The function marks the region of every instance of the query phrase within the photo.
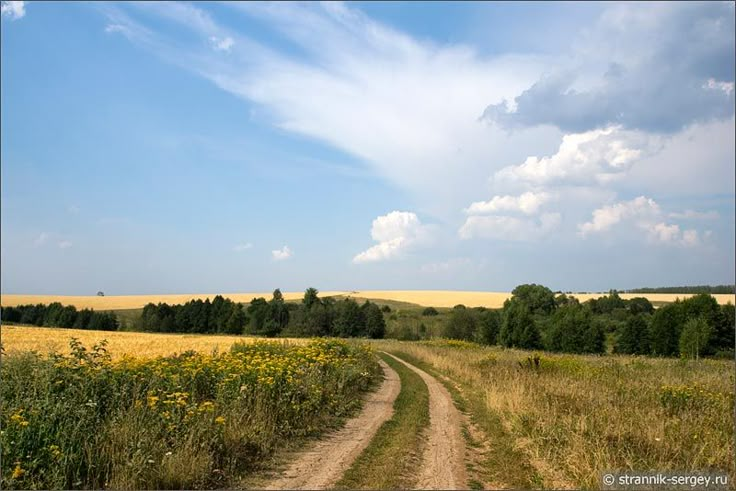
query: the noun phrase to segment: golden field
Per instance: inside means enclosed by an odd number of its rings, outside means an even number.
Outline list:
[[[505,300],[511,297],[511,292],[450,291],[436,290],[368,290],[364,291],[330,291],[320,292],[320,297],[339,296],[348,296],[378,300],[389,300],[417,304],[422,306],[445,307],[452,307],[458,304],[474,307],[501,308]],[[213,298],[218,294],[178,294],[156,295],[90,296],[30,295],[5,294],[0,297],[0,305],[5,306],[59,302],[65,305],[73,305],[78,308],[91,308],[97,310],[117,310],[141,308],[150,303],[164,302],[170,304],[181,304],[193,299]],[[689,298],[693,294],[620,294],[621,298],[646,297],[652,302],[673,302],[678,298],[682,299]],[[237,302],[249,302],[256,297],[271,298],[272,292],[257,292],[253,293],[224,293],[220,295]],[[734,303],[735,295],[725,294],[713,294],[719,304]],[[573,293],[580,301],[584,301],[606,295],[606,293]],[[283,292],[284,300],[298,300],[303,298],[303,292]]]
[[[114,358],[126,355],[148,358],[158,356],[165,356],[192,350],[202,353],[211,353],[214,349],[221,353],[228,351],[234,342],[247,343],[256,341],[262,338],[238,336],[203,334],[174,334],[66,329],[29,326],[1,326],[0,339],[7,353],[32,350],[43,354],[54,351],[69,353],[69,342],[72,337],[79,339],[85,346],[91,346],[104,339],[108,341],[107,349]],[[288,339],[289,344],[304,344],[307,339]]]

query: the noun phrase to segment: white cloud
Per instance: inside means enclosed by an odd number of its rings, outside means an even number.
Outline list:
[[[119,24],[108,24],[105,28],[105,32],[108,33],[114,33],[118,32],[123,33],[127,33],[128,31],[127,27],[123,25]]]
[[[426,242],[431,234],[429,226],[422,225],[416,214],[412,212],[393,211],[385,215],[377,217],[372,223],[371,237],[379,243],[356,255],[353,259],[353,263],[374,262],[398,257],[413,246]]]
[[[518,196],[504,195],[506,196],[495,196],[489,201],[474,202],[465,210],[467,214],[471,215],[492,213],[502,211],[518,211],[528,215],[536,214],[544,203],[550,200],[551,196],[548,192],[526,192]]]
[[[728,95],[734,90],[734,83],[732,82],[717,81],[711,77],[707,82],[707,83],[702,86],[704,89],[715,90],[720,90],[724,92]]]
[[[21,18],[25,16],[25,1],[3,1],[0,5],[1,16],[9,17],[12,20],[16,20]]]
[[[210,41],[212,46],[215,51],[222,51],[229,52],[235,43],[233,38],[228,36],[223,38],[219,38],[216,36],[211,36]]]
[[[613,126],[608,128],[564,135],[558,150],[554,155],[543,157],[529,156],[522,164],[503,168],[494,174],[494,183],[519,182],[538,185],[556,182],[589,183],[607,184],[623,177],[635,162],[655,150],[657,140],[640,132],[622,131],[619,127]]]
[[[69,205],[67,209],[69,213],[74,214],[78,214],[80,211],[80,207],[77,205]]]
[[[469,216],[458,232],[461,239],[479,238],[512,241],[535,241],[547,235],[559,226],[561,219],[560,213],[544,213],[537,219],[522,218],[498,215],[484,216]]]
[[[647,220],[660,214],[659,205],[652,199],[641,196],[629,201],[616,203],[612,205],[604,206],[593,211],[593,217],[592,221],[584,223],[578,226],[580,235],[584,236],[590,233],[601,232],[607,230],[624,219],[634,218]]]
[[[288,259],[292,257],[293,253],[291,249],[285,244],[281,249],[273,250],[271,251],[272,255],[272,259],[275,261],[280,261]]]
[[[67,240],[62,240],[58,242],[58,247],[61,249],[66,249],[72,247],[73,243],[71,241]]]
[[[593,219],[589,222],[578,225],[579,235],[584,237],[594,233],[604,233],[616,225],[632,222],[637,230],[645,232],[650,242],[690,247],[698,245],[700,241],[698,232],[694,229],[682,230],[679,225],[665,222],[661,220],[663,214],[658,204],[650,198],[641,196],[632,200],[604,206],[593,211]]]
[[[46,243],[49,237],[48,233],[43,232],[38,235],[38,236],[34,241],[34,245],[36,246],[40,246]]]
[[[720,216],[718,212],[713,210],[705,212],[700,212],[688,209],[682,212],[673,212],[668,215],[671,218],[677,219],[694,220],[717,220]]]
[[[252,248],[253,244],[249,242],[248,243],[244,243],[238,244],[233,247],[233,251],[237,252],[241,252]]]

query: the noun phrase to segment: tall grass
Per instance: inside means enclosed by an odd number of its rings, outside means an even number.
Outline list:
[[[46,357],[30,352],[4,355],[0,374],[2,467],[2,487],[32,489],[112,488],[129,489],[189,489],[227,486],[254,469],[286,439],[317,432],[336,417],[344,416],[359,405],[360,394],[378,378],[381,370],[368,348],[331,340],[318,340],[305,345],[265,342],[234,345],[229,353],[206,355],[193,352],[158,358],[123,357],[113,361],[102,343],[89,350],[73,339],[70,355],[54,354]]]
[[[736,479],[734,468],[734,362],[714,360],[695,361],[617,356],[591,356],[543,354],[481,346],[460,342],[431,341],[422,343],[382,342],[380,348],[409,354],[432,365],[459,382],[468,390],[485,397],[485,409],[499,418],[506,432],[511,435],[541,477],[543,486],[598,488],[603,470],[708,470],[729,472],[731,481]]]

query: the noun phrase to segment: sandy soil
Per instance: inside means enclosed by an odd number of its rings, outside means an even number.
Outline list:
[[[385,379],[379,389],[368,397],[360,414],[347,422],[343,428],[317,443],[299,455],[288,467],[282,475],[263,485],[262,489],[325,489],[333,487],[353,462],[367,446],[382,424],[393,416],[393,404],[401,389],[400,380],[397,373],[384,362],[379,361],[384,371]]]
[[[454,405],[450,394],[444,386],[433,377],[422,370],[394,356],[388,354],[415,372],[423,379],[429,390],[430,424],[426,448],[421,467],[418,471],[418,479],[415,485],[415,489],[467,489],[467,480],[465,466],[465,446],[461,431],[462,420],[459,412]]]

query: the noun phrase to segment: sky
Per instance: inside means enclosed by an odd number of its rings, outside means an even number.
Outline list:
[[[434,289],[507,291],[522,283],[539,283],[560,291],[600,291],[655,286],[735,283],[734,2],[571,3],[523,2],[136,3],[2,2],[0,288],[3,293],[86,295],[240,292],[282,290]]]

